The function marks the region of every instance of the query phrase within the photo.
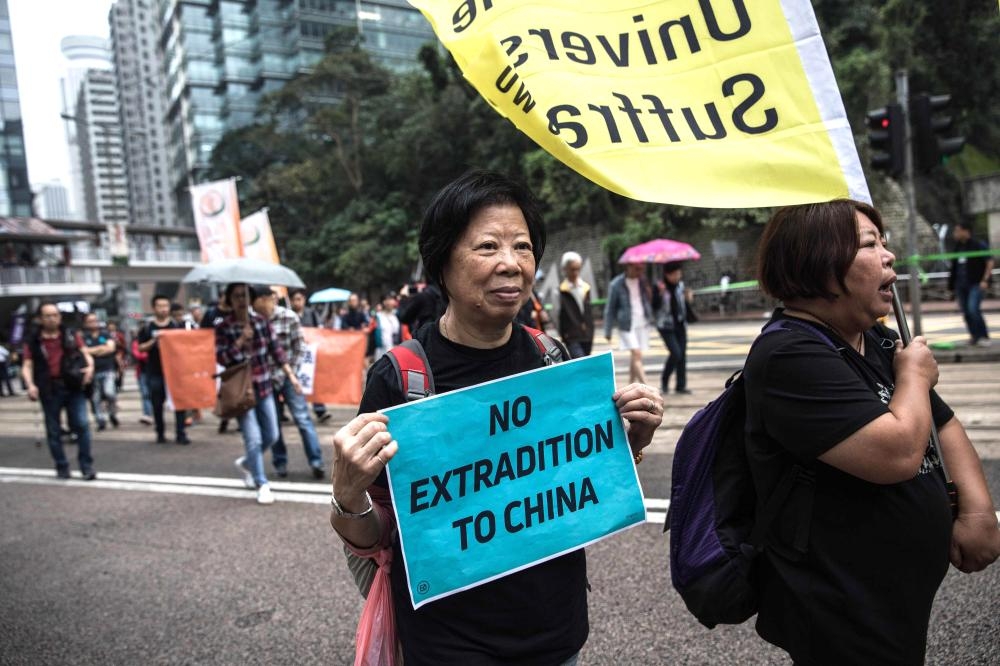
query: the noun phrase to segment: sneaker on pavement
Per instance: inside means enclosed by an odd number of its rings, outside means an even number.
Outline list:
[[[323,479],[325,475],[325,471],[322,465],[313,465],[311,467],[313,475],[315,479]]]
[[[257,491],[257,503],[259,504],[266,505],[273,504],[275,500],[268,484],[263,484]]]
[[[274,467],[276,473],[278,477],[282,478],[286,478],[288,475],[287,468],[287,464],[275,464]]]
[[[85,481],[91,481],[96,479],[97,477],[96,471],[92,468],[88,467],[82,469],[81,472],[82,476]]]
[[[70,479],[71,477],[70,470],[67,468],[56,468],[56,474],[57,478],[62,479]]]
[[[332,416],[332,414],[328,411],[327,411],[317,416],[320,423],[324,423],[328,421]]]
[[[146,415],[143,415],[139,417],[139,423],[146,425],[152,425],[153,421],[151,417]]]
[[[242,475],[245,486],[249,489],[255,489],[256,484],[250,471],[246,468],[244,464],[246,460],[245,456],[241,456],[233,462]]]
[[[187,445],[191,444],[191,440],[186,436],[182,436],[184,437],[179,437],[176,439],[176,443],[180,445]]]
[[[115,414],[110,414],[109,417],[110,422],[114,428],[118,428],[120,425],[120,423]]]
[[[980,338],[975,344],[980,347],[990,347],[992,343],[990,338]]]
[[[165,436],[159,435],[161,436],[157,436],[156,443],[157,444],[166,444],[167,442],[167,438],[166,440]]]

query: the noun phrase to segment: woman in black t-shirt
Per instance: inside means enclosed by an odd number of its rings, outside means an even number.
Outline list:
[[[761,508],[791,465],[798,463],[814,472],[814,485],[796,490],[766,541],[760,571],[761,584],[757,631],[764,639],[788,651],[796,664],[923,664],[931,605],[949,562],[967,573],[985,568],[1000,555],[1000,530],[980,462],[961,423],[932,389],[938,378],[937,366],[924,338],[917,336],[905,349],[895,334],[876,322],[891,311],[894,255],[886,248],[881,217],[871,206],[850,200],[781,208],[764,229],[758,257],[758,278],[763,291],[785,303],[773,318],[798,320],[760,338],[749,354],[744,376],[747,396],[747,452]],[[932,421],[939,430],[942,454],[959,492],[958,514],[953,523],[940,459],[928,443]]]
[[[373,365],[358,416],[336,434],[334,444],[332,526],[356,552],[393,549],[391,578],[398,635],[405,666],[456,664],[534,664],[552,666],[573,663],[588,634],[585,557],[582,549],[413,609],[409,599],[399,541],[383,468],[399,449],[388,429],[389,419],[375,410],[405,402],[388,357]],[[419,245],[429,282],[438,286],[448,303],[444,314],[432,325],[423,326],[416,334],[426,353],[438,394],[543,366],[542,357],[529,333],[511,323],[530,294],[536,269],[544,248],[545,234],[535,201],[527,190],[503,176],[488,172],[472,172],[447,185],[432,201],[421,227]],[[628,441],[635,455],[648,445],[662,418],[663,402],[656,389],[633,383],[611,396],[628,425]]]

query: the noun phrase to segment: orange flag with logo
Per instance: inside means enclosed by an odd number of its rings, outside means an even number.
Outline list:
[[[214,329],[209,328],[197,330],[164,330],[159,332],[157,337],[163,371],[168,390],[176,410],[201,409],[210,409],[215,405],[217,393]]]

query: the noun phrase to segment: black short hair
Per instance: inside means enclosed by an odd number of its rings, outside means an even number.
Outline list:
[[[181,303],[177,302],[172,302],[170,306],[170,312],[173,313],[179,311],[183,311],[185,308]]]
[[[293,288],[288,290],[288,294],[289,300],[295,296],[301,293],[305,298],[306,294],[306,290],[302,288]]]
[[[884,235],[883,221],[877,210],[868,204],[850,199],[838,199],[833,201],[784,207],[775,212],[765,227],[759,245],[757,259],[757,278],[762,291],[782,301],[799,298],[823,298],[834,301],[836,294],[831,291],[831,279],[836,281],[844,293],[849,293],[844,279],[859,249],[859,236],[856,214],[863,213],[874,223],[880,234]]]
[[[224,301],[227,305],[231,305],[231,295],[236,288],[247,283],[239,282],[234,282],[232,283],[228,283],[224,291]],[[248,298],[252,298],[251,297],[250,285],[246,285],[247,289]]]
[[[151,306],[155,308],[155,305],[158,300],[165,300],[169,302],[171,299],[167,296],[161,293],[157,293],[152,296],[150,302]]]
[[[425,212],[419,235],[419,248],[428,282],[436,284],[447,299],[447,294],[442,279],[444,268],[448,261],[453,247],[476,213],[485,207],[511,204],[519,207],[526,221],[536,265],[540,265],[546,242],[546,234],[539,207],[535,198],[525,186],[502,174],[493,171],[475,170],[466,173],[442,188],[435,196]]]
[[[50,306],[54,307],[58,310],[58,306],[56,302],[51,300],[42,300],[39,304],[36,310],[36,316],[41,316],[42,310],[45,306]]]

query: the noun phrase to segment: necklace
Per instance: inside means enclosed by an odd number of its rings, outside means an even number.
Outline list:
[[[809,319],[824,326],[832,331],[846,341],[848,338],[842,334],[839,330],[821,318],[807,311],[790,308],[785,308],[785,314],[794,313],[793,316]],[[864,357],[864,332],[859,337],[857,344],[851,344],[852,348]]]

